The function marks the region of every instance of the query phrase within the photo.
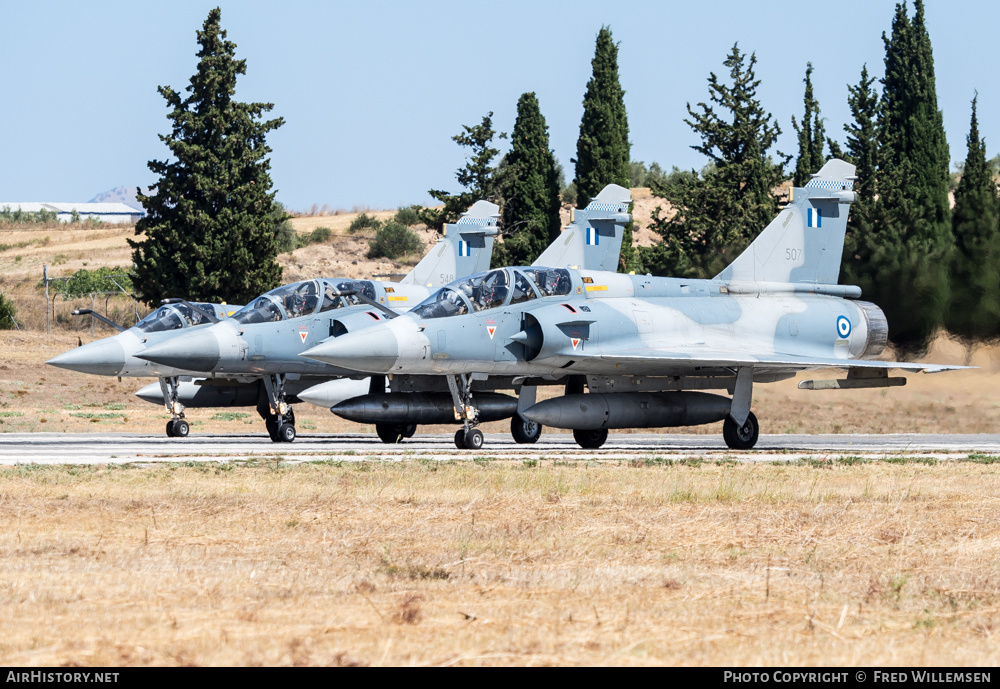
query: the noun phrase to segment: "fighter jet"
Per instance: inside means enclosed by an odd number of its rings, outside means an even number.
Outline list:
[[[499,212],[497,205],[480,200],[454,225],[448,225],[448,234],[464,237],[457,247],[457,258],[449,267],[417,270],[401,283],[392,285],[358,280],[311,280],[284,286],[258,298],[227,321],[187,337],[179,337],[142,351],[139,356],[146,360],[211,373],[212,379],[203,382],[228,390],[244,390],[242,398],[244,404],[259,390],[257,407],[274,442],[291,442],[295,438],[294,413],[291,405],[303,399],[323,399],[326,406],[359,395],[359,385],[367,385],[370,391],[384,391],[384,377],[361,382],[347,378],[368,377],[355,371],[303,359],[298,354],[323,340],[364,329],[391,319],[426,298],[433,290],[415,283],[429,275],[434,282],[458,273],[474,274],[488,265]],[[613,268],[620,250],[622,224],[628,220],[629,190],[612,185],[588,209],[576,212],[568,234],[561,235],[543,255],[553,261],[580,261]],[[420,419],[406,424],[387,424],[375,419],[377,434],[388,443],[413,434]],[[515,413],[517,402],[498,395],[496,412],[504,419]],[[151,385],[137,394],[154,399],[161,393]],[[301,390],[331,379],[321,389]],[[432,255],[443,258],[449,252],[435,250]]]
[[[452,283],[403,316],[365,330],[326,341],[303,352],[303,356],[344,368],[378,374],[445,377],[450,389],[455,418],[464,424],[455,437],[456,446],[478,450],[484,438],[476,426],[482,419],[471,383],[488,375],[515,376],[523,385],[564,384],[565,394],[524,408],[523,417],[542,425],[570,429],[581,448],[598,448],[606,441],[609,429],[687,426],[724,421],[723,436],[730,449],[751,449],[758,439],[759,424],[751,410],[752,384],[780,381],[807,369],[848,369],[845,380],[801,381],[802,389],[884,387],[905,384],[905,378],[888,378],[889,369],[934,372],[962,367],[871,360],[886,346],[888,329],[884,313],[874,304],[862,300],[859,287],[837,284],[849,206],[854,200],[855,167],[843,161],[831,160],[802,188],[794,188],[790,202],[737,259],[713,279],[703,280],[624,275],[601,271],[512,267],[489,271]],[[732,397],[709,393],[705,390],[727,390]]]
[[[400,283],[391,284],[378,281],[341,278],[321,278],[285,285],[256,298],[226,321],[200,331],[176,337],[148,347],[137,354],[142,360],[198,372],[206,378],[168,390],[170,397],[153,384],[136,393],[143,400],[165,402],[169,410],[198,406],[256,406],[273,441],[290,443],[296,436],[292,404],[299,401],[295,394],[331,377],[358,376],[355,372],[301,359],[297,353],[324,338],[385,320],[421,301],[434,289],[462,275],[488,268],[496,233],[499,207],[486,201],[478,201],[454,225],[446,225],[443,237]],[[353,397],[368,386],[348,379],[340,383],[341,394]]]
[[[128,330],[89,309],[76,310],[73,315],[92,315],[120,332],[116,335],[86,344],[61,354],[46,362],[50,365],[92,375],[127,377],[159,377],[158,389],[162,391],[161,399],[170,399],[170,390],[179,386],[181,377],[197,375],[197,371],[158,364],[137,358],[135,354],[147,346],[152,346],[180,332],[188,332],[220,321],[243,307],[236,305],[188,302],[179,299],[167,299],[164,304]],[[183,437],[189,434],[189,426],[183,417],[183,408],[171,408],[174,417],[167,423],[166,432],[169,437]]]
[[[440,377],[393,375],[387,385],[386,376],[371,376],[369,395],[345,396],[341,381],[331,381],[303,391],[298,397],[327,408],[346,420],[375,425],[377,433],[383,442],[394,443],[413,434],[417,425],[451,423],[455,418],[447,379]],[[632,220],[627,210],[631,200],[631,191],[617,185],[608,185],[583,210],[573,210],[570,223],[556,240],[539,256],[534,265],[569,267],[613,271],[617,267],[625,226]],[[511,434],[517,443],[533,443],[539,439],[542,429],[540,425],[524,417],[521,412],[535,402],[536,386],[517,384],[511,376],[478,376],[469,384],[476,395],[479,422],[510,419]],[[499,390],[517,390],[517,398],[498,393]],[[443,335],[438,342],[442,349],[447,345]]]

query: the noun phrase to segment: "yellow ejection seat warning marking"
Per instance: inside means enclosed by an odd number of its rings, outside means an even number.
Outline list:
[[[594,291],[607,291],[607,285],[587,285],[585,289],[589,292]]]

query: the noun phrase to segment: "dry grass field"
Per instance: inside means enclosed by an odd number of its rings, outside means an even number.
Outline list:
[[[516,464],[487,457],[472,463],[341,463],[123,467],[18,467],[0,471],[0,663],[20,665],[647,665],[992,665],[1000,660],[1000,525],[996,519],[1000,481],[996,458],[936,465],[843,460],[790,465],[670,464],[653,459],[628,464],[556,462]]]

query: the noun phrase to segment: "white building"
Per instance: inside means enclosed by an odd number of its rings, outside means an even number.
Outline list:
[[[74,209],[79,216],[79,220],[83,222],[92,218],[96,221],[111,223],[133,224],[145,215],[144,211],[119,202],[109,203],[50,203],[28,202],[0,202],[0,212],[8,210],[13,212],[19,209],[23,212],[36,213],[40,211],[55,212],[59,221],[68,223],[72,220]]]

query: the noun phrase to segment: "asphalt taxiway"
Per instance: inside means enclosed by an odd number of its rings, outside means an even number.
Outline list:
[[[507,435],[489,434],[481,451],[455,449],[451,435],[417,435],[397,445],[384,445],[372,434],[302,434],[292,443],[274,443],[265,435],[194,435],[181,439],[135,434],[91,434],[17,433],[0,435],[0,465],[33,464],[86,464],[253,460],[310,461],[324,460],[371,461],[491,459],[580,461],[585,460],[639,459],[652,457],[699,458],[709,461],[722,459],[751,462],[790,461],[805,457],[819,458],[858,455],[874,458],[881,456],[927,457],[942,460],[967,458],[970,454],[1000,454],[1000,434],[963,435],[899,434],[877,435],[762,435],[753,451],[729,451],[720,436],[669,434],[613,434],[600,450],[582,450],[568,434],[547,433],[534,445],[518,445]]]

